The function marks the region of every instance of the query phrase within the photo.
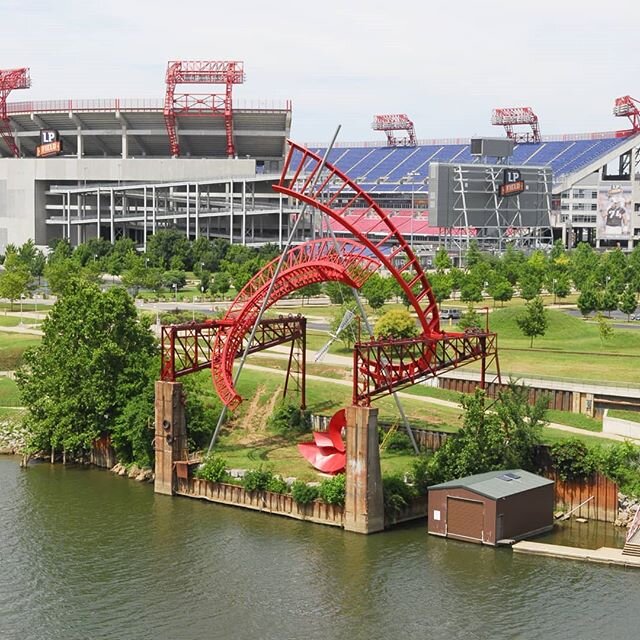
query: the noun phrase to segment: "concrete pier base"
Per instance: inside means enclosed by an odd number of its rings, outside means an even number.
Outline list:
[[[346,432],[347,436],[346,449],[347,454],[346,473],[346,488],[344,518],[344,530],[367,534],[382,531],[384,527],[384,509],[377,426],[378,408],[352,406],[346,408]]]
[[[160,381],[155,382],[155,475],[154,492],[173,496],[175,483],[175,461],[186,460],[188,454],[183,389],[181,383]]]

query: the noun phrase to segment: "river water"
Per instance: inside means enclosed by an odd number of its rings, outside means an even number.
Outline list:
[[[486,548],[427,536],[424,522],[368,537],[330,528],[193,500],[154,495],[152,488],[99,470],[36,464],[22,471],[16,458],[0,458],[0,640],[175,639],[389,639],[560,639],[635,640],[639,638],[640,572],[575,562],[511,554],[511,550]]]

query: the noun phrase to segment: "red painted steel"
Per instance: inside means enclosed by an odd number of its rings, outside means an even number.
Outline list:
[[[161,379],[165,381],[174,381],[179,377],[205,369],[210,368],[214,339],[222,324],[219,319],[202,322],[192,322],[183,324],[162,326],[161,335]],[[304,339],[306,331],[306,319],[302,316],[290,316],[278,318],[264,318],[259,324],[250,353],[260,351],[278,345]]]
[[[243,62],[237,61],[169,61],[165,78],[166,90],[164,106],[164,116],[172,155],[176,157],[180,155],[180,148],[176,124],[177,116],[219,115],[224,117],[227,156],[232,157],[236,154],[233,137],[232,85],[244,83],[245,78]],[[177,84],[191,84],[202,85],[225,84],[225,94],[207,93],[193,93],[175,94]]]
[[[538,118],[531,107],[508,107],[506,108],[497,108],[493,110],[491,121],[493,125],[503,126],[508,138],[514,139],[516,143],[541,143],[541,137]],[[527,125],[531,126],[531,133],[518,133],[513,130],[514,125]]]
[[[416,146],[417,142],[414,125],[413,121],[405,114],[383,114],[381,115],[375,115],[372,125],[372,129],[376,131],[384,131],[386,134],[388,146]],[[405,131],[407,136],[400,138],[395,135],[394,131]]]
[[[11,128],[7,108],[7,99],[12,90],[17,89],[25,89],[30,87],[29,68],[16,68],[18,69],[0,70],[0,135],[10,152],[15,157],[19,157],[20,153],[14,138],[13,132]]]
[[[620,117],[626,117],[630,120],[632,127],[631,134],[640,131],[640,101],[637,100],[628,95],[616,99],[613,110],[613,115]]]
[[[365,254],[367,248],[353,241],[341,240],[336,243],[328,239],[321,239],[296,246],[288,251],[272,292],[265,308],[298,289],[310,284],[328,281],[339,281],[351,287],[359,288],[379,266],[379,261]],[[242,347],[245,336],[251,331],[272,281],[279,257],[268,264],[246,284],[233,302],[222,320],[214,341],[211,365],[213,383],[222,402],[233,411],[242,401],[233,384],[233,364],[236,354]]]
[[[310,442],[299,444],[298,448],[303,457],[317,469],[326,473],[337,473],[343,471],[346,466],[346,448],[341,433],[346,426],[346,411],[342,408],[332,416],[328,426],[327,432],[313,432],[314,442]]]
[[[325,174],[318,180],[316,188],[311,188],[315,175],[320,169],[322,160],[319,155],[294,142],[289,141],[290,148],[279,183],[272,188],[276,191],[306,203],[322,211],[345,228],[374,255],[399,283],[418,317],[422,332],[428,336],[441,335],[437,302],[418,258],[397,228],[392,217],[377,204],[374,199],[344,173],[329,163],[325,163]],[[358,226],[358,221],[368,217],[376,219],[377,223],[364,232]],[[361,210],[355,219],[349,215],[353,207]],[[291,166],[298,166],[293,175],[288,175]],[[381,237],[376,236],[381,230],[387,232]],[[301,176],[303,166],[306,174]],[[408,279],[402,278],[405,272]],[[375,233],[375,239],[371,237]]]

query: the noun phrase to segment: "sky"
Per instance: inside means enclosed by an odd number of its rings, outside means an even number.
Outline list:
[[[501,135],[502,130],[489,125],[492,108],[502,106],[531,106],[538,115],[543,135],[627,129],[627,120],[612,116],[614,98],[629,94],[640,99],[640,0],[597,1],[589,0],[543,0],[523,2],[496,0],[295,1],[217,0],[128,0],[0,0],[3,28],[0,40],[0,68],[31,67],[32,88],[12,93],[11,101],[81,98],[162,98],[167,60],[244,60],[246,83],[234,88],[234,97],[242,101],[291,99],[293,104],[292,138],[303,142],[328,141],[340,123],[340,141],[383,140],[383,133],[370,130],[374,113],[406,113],[414,122],[418,139]]]

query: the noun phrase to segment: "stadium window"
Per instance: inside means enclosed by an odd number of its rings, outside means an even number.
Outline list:
[[[598,195],[598,193],[597,191],[593,191],[591,192],[591,196],[593,199],[597,199]]]
[[[562,203],[561,206],[561,210],[569,210],[570,207],[568,203]]]
[[[597,203],[592,203],[591,206],[591,211],[597,211],[597,207],[598,209]]]
[[[584,190],[582,189],[575,189],[573,192],[573,197],[577,199],[581,199],[585,197]]]
[[[572,208],[573,208],[574,211],[583,211],[585,207],[584,203],[575,203]]]

